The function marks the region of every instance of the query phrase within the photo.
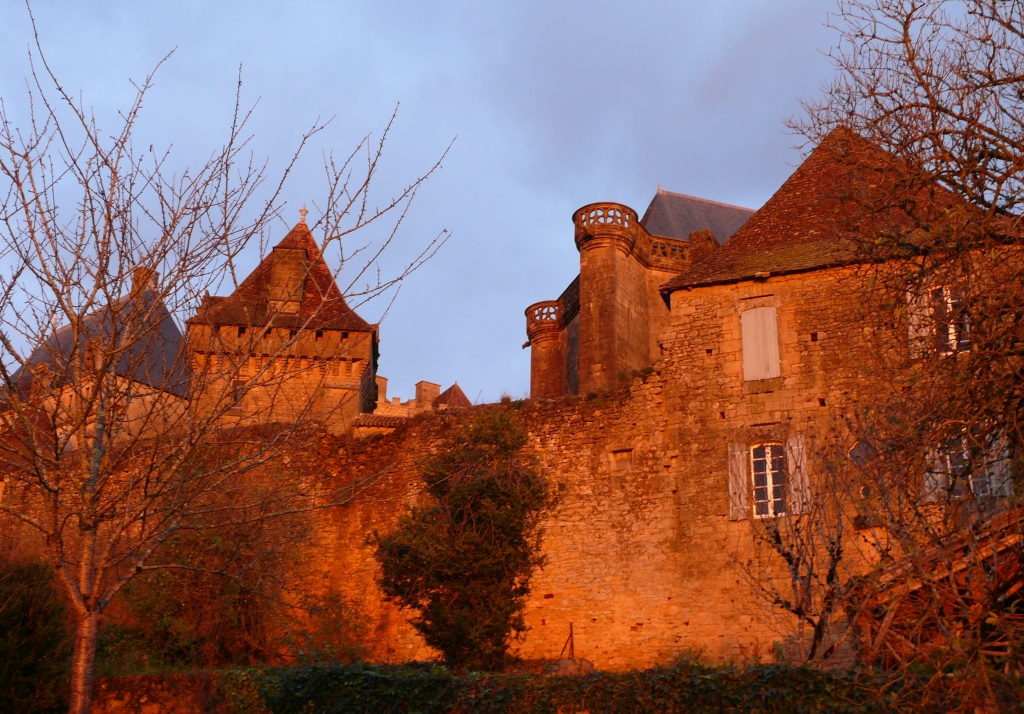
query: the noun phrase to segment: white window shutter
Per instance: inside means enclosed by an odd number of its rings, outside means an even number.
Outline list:
[[[944,499],[949,487],[948,465],[944,456],[936,451],[931,451],[926,455],[925,464],[925,470],[923,475],[922,484],[921,500],[926,503],[936,503]]]
[[[907,290],[906,294],[907,304],[909,349],[911,359],[919,359],[925,356],[929,349],[934,332],[934,324],[931,304],[928,290],[918,293]]]
[[[810,509],[810,492],[808,479],[807,458],[804,435],[796,435],[787,439],[785,448],[788,490],[787,511],[792,514],[807,513]]]
[[[746,444],[730,443],[728,449],[728,462],[729,520],[744,520],[749,516],[747,467],[748,459]]]
[[[775,378],[781,376],[778,337],[776,307],[760,307],[741,312],[741,331],[744,381],[748,381]]]

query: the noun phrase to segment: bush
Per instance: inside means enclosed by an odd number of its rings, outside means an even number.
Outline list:
[[[441,652],[449,665],[485,669],[498,669],[507,658],[510,643],[526,629],[522,613],[531,575],[543,561],[540,552],[540,519],[553,502],[551,490],[532,462],[519,456],[526,439],[525,429],[511,410],[497,409],[476,414],[441,454],[426,460],[420,465],[430,503],[407,512],[394,532],[385,536],[376,535],[377,557],[382,567],[381,588],[393,600],[418,612],[412,623],[428,644]]]
[[[43,563],[24,562],[0,564],[0,711],[25,714],[58,711],[67,708],[68,670],[71,642],[64,599],[52,569]]]
[[[730,667],[710,667],[686,661],[675,666],[625,673],[596,672],[582,677],[548,677],[528,674],[455,676],[441,666],[369,666],[307,667],[269,670],[258,682],[265,704],[273,714],[388,714],[396,711],[405,714],[550,714],[578,712],[609,714],[723,712],[867,712],[889,710],[889,701],[861,685],[850,675],[838,675],[808,669],[769,665],[742,670]]]

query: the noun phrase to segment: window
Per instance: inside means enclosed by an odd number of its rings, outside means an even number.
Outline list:
[[[776,307],[759,307],[743,311],[740,316],[741,326],[743,369],[743,380],[749,381],[775,378],[781,376],[779,352]]]
[[[785,442],[761,442],[750,445],[735,443],[729,445],[728,463],[729,471],[729,507],[728,516],[730,520],[743,520],[751,517],[766,518],[805,513],[809,509],[810,501],[805,444],[803,435],[789,437]]]
[[[246,335],[246,327],[242,326],[244,327],[238,327],[237,332],[237,337],[241,338],[242,337]]]
[[[617,450],[612,452],[612,467],[613,471],[628,471],[633,469],[633,464],[632,449],[626,449],[624,450]]]
[[[940,355],[947,355],[952,354],[970,349],[970,327],[967,313],[961,295],[948,286],[931,290],[931,300],[934,312],[937,348]]]
[[[919,294],[907,292],[909,327],[909,338],[911,357],[918,360],[934,348],[939,356],[947,356],[970,349],[970,319],[961,293],[953,287],[943,286],[926,290]]]
[[[321,330],[317,330],[316,332],[315,330],[315,340],[318,341],[322,341],[324,334],[325,333]]]
[[[984,448],[972,445],[965,434],[960,434],[946,441],[941,448],[929,454],[923,480],[922,499],[927,502],[936,502],[948,499],[962,499],[969,496],[980,498],[1004,498],[1012,495],[1012,483],[1010,468],[1012,454],[1006,439],[1000,436],[992,437]]]
[[[869,441],[863,440],[859,440],[849,451],[850,460],[856,465],[860,467],[864,467],[871,461],[878,456],[878,451]]]
[[[786,474],[784,450],[782,444],[761,444],[753,447],[750,451],[753,488],[753,507],[755,517],[771,517],[786,513]]]
[[[234,409],[241,409],[242,404],[246,391],[246,382],[242,380],[234,380],[232,383],[231,397]]]

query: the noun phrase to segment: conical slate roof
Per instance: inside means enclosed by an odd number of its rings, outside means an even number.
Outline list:
[[[376,326],[366,322],[348,306],[305,221],[300,221],[268,254],[254,271],[228,297],[209,297],[195,316],[189,320],[189,324],[206,324],[218,326],[244,326],[296,328],[366,332],[376,331]],[[304,252],[305,280],[301,290],[301,299],[297,312],[285,312],[271,307],[271,281],[275,265],[291,252],[296,250]]]

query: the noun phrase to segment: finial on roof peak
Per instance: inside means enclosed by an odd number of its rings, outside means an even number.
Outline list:
[[[300,215],[300,223],[306,224],[306,218],[308,211],[304,203],[303,206],[299,211]]]

